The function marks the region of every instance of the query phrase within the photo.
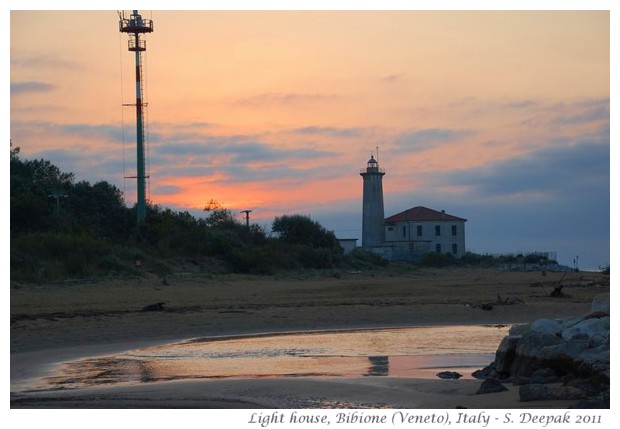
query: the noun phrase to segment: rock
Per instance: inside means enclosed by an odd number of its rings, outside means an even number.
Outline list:
[[[496,393],[509,390],[503,384],[499,380],[492,378],[488,378],[482,382],[476,394]]]
[[[556,377],[556,375],[554,371],[550,368],[541,368],[533,373],[532,376],[533,379],[539,379],[541,380],[548,379]],[[543,383],[545,382],[540,382]]]
[[[609,317],[609,315],[607,312],[601,311],[597,311],[589,313],[585,317],[584,315],[584,319],[601,318],[605,317]]]
[[[590,339],[590,347],[595,348],[599,347],[600,346],[610,346],[610,331],[605,331],[596,335]]]
[[[569,380],[564,383],[565,386],[575,387],[581,390],[588,396],[596,396],[600,393],[600,389],[596,387],[593,383],[591,379],[587,378],[578,378]]]
[[[496,373],[502,378],[507,377],[510,373],[510,369],[514,361],[517,345],[519,341],[522,337],[519,335],[508,335],[503,338],[497,350],[494,365]]]
[[[452,371],[444,371],[436,374],[437,377],[444,379],[458,379],[462,377],[462,374]]]
[[[483,368],[479,370],[474,371],[471,375],[475,378],[478,379],[485,379],[489,378],[494,374],[495,370],[495,365],[493,361],[492,363]]]
[[[584,318],[579,316],[575,316],[573,317],[569,317],[565,319],[560,320],[559,322],[562,328],[562,330],[566,329],[579,323],[584,320]]]
[[[585,399],[586,397],[585,393],[580,389],[570,386],[556,386],[544,384],[529,384],[520,386],[519,391],[519,395],[520,401],[525,402],[541,400],[568,400]]]
[[[529,332],[530,326],[529,324],[514,324],[509,330],[509,335],[517,336],[521,336],[527,334],[525,333]]]
[[[516,377],[521,376],[528,377],[536,370],[543,366],[539,359],[542,349],[546,347],[561,344],[563,341],[558,335],[531,331],[519,340],[516,347],[514,360],[510,368],[510,374]]]
[[[607,313],[607,315],[610,315],[610,293],[600,294],[594,297],[591,306],[591,313],[602,312]]]
[[[584,351],[590,347],[590,340],[583,338],[578,338],[578,337],[556,345],[546,347],[541,350],[540,358],[544,360],[564,359],[565,358],[574,359]]]
[[[580,335],[585,335],[589,338],[592,338],[601,333],[610,330],[610,317],[605,317],[603,318],[595,318],[585,319],[578,323],[562,331],[562,338],[569,340],[574,337]]]
[[[585,400],[578,403],[584,408],[609,408],[610,374],[610,333],[609,294],[601,294],[593,300],[590,313],[584,317],[576,316],[558,320],[546,319],[539,319],[529,324],[514,325],[509,331],[509,335],[503,338],[497,349],[494,362],[476,375],[489,381],[482,392],[488,387],[492,389],[493,383],[510,381],[520,386],[519,393],[522,401],[551,400]]]
[[[563,339],[554,334],[535,332],[537,331],[530,331],[529,333],[521,337],[517,344],[516,351],[517,355],[525,357],[537,357],[543,348],[563,343]]]
[[[560,381],[560,378],[556,374],[554,370],[550,368],[542,368],[537,370],[529,377],[520,377],[514,380],[514,384],[518,385],[533,384],[543,384],[556,383]]]
[[[590,397],[585,400],[581,401],[575,405],[568,408],[579,409],[610,409],[610,390],[605,390],[607,391],[602,392],[597,395]]]
[[[602,345],[595,348],[587,349],[574,359],[577,367],[578,375],[591,378],[594,381],[602,385],[609,385],[610,381],[610,350],[609,346]]]
[[[558,321],[550,319],[539,319],[535,321],[530,325],[530,331],[536,332],[542,334],[548,334],[557,335],[562,332],[562,327]]]

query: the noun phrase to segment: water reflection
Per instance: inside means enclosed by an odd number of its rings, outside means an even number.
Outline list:
[[[508,327],[486,326],[445,326],[349,331],[296,333],[220,338],[205,338],[133,350],[113,356],[85,359],[63,364],[56,376],[47,378],[42,388],[76,388],[95,385],[125,383],[138,383],[185,379],[254,378],[275,377],[346,377],[379,376],[434,378],[438,369],[472,368],[470,372],[483,367],[493,360],[493,355],[500,341],[507,332]]]
[[[368,369],[367,376],[385,376],[389,375],[389,356],[369,356],[368,358],[370,365]]]

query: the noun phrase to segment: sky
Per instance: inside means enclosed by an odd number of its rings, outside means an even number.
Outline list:
[[[269,229],[275,215],[306,214],[342,238],[361,238],[362,179],[358,173],[373,153],[386,172],[383,182],[386,217],[415,206],[424,206],[466,219],[466,248],[477,253],[556,252],[559,263],[587,270],[610,265],[610,149],[612,72],[610,6],[597,10],[256,10],[140,10],[143,18],[154,20],[154,32],[145,36],[147,49],[144,57],[148,183],[148,197],[151,203],[205,218],[204,206],[213,199],[243,219],[242,210],[251,210],[250,220]],[[23,159],[45,159],[76,176],[76,181],[108,181],[123,191],[128,206],[136,200],[135,161],[135,66],[133,53],[127,51],[128,35],[119,32],[117,10],[18,10],[10,11],[10,137]]]

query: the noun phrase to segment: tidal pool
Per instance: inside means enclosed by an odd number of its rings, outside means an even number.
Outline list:
[[[510,327],[506,325],[444,326],[305,332],[202,338],[137,349],[113,355],[83,359],[59,364],[55,375],[44,379],[44,385],[38,388],[77,388],[97,385],[149,383],[171,380],[238,378],[295,377],[352,377],[377,376],[435,378],[437,372],[447,370],[460,372],[464,378],[472,378],[470,373],[492,362],[498,345]]]

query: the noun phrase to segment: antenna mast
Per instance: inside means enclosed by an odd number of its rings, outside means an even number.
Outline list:
[[[144,138],[144,131],[143,110],[144,104],[142,100],[142,75],[141,52],[146,51],[146,41],[141,39],[140,35],[146,33],[151,33],[153,30],[153,22],[149,19],[143,19],[136,9],[133,11],[129,19],[126,19],[124,12],[119,12],[119,32],[129,33],[128,51],[135,52],[136,84],[136,116],[137,138],[137,222],[141,222],[145,219],[146,213],[146,205],[145,182],[147,177],[145,171]]]

